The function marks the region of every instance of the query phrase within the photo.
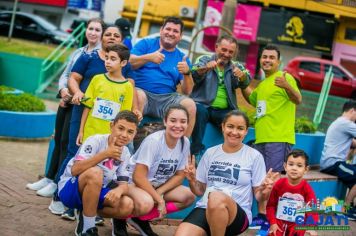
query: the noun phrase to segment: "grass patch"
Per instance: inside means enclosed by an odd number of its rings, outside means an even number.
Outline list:
[[[10,42],[8,42],[7,37],[0,37],[0,52],[11,53],[29,57],[40,58],[44,59],[48,57],[52,51],[54,51],[57,46],[58,45],[45,44],[37,42],[30,41],[19,39],[12,38]],[[74,49],[70,49],[62,55],[59,60],[61,62],[65,62],[66,60]]]

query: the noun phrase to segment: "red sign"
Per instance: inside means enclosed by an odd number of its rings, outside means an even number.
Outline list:
[[[66,7],[67,3],[67,0],[20,0],[20,2],[29,3],[33,3],[43,5],[57,6],[62,7]]]

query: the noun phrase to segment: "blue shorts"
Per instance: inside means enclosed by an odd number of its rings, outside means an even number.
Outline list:
[[[352,188],[356,183],[356,165],[348,164],[345,162],[338,161],[340,162],[337,162],[333,165],[322,170],[320,171],[322,172],[333,175],[337,176],[340,180],[342,182],[349,188]]]
[[[78,177],[71,177],[73,178],[69,179],[59,193],[59,197],[62,203],[67,207],[71,209],[77,209],[81,210],[83,209],[82,198],[79,192]],[[98,205],[98,209],[102,209],[104,207],[103,204],[105,199],[105,195],[112,189],[106,187],[102,188],[100,193]]]
[[[287,154],[291,151],[292,145],[288,143],[282,142],[272,142],[270,143],[264,143],[254,144],[254,148],[256,149],[263,155],[266,167],[266,171],[268,171],[271,167],[273,172],[280,172],[284,171],[284,165],[283,167],[284,160]]]

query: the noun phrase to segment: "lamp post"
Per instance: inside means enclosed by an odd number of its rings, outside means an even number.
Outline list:
[[[237,0],[225,0],[222,12],[222,19],[220,25],[221,26],[223,26],[231,30],[232,33],[235,19],[237,4]],[[225,31],[221,30],[219,32],[219,37],[227,34]]]

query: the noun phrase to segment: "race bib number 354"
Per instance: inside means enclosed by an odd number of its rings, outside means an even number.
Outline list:
[[[121,106],[121,104],[111,101],[98,98],[96,98],[93,109],[92,116],[97,118],[109,121],[112,121],[120,110]]]

